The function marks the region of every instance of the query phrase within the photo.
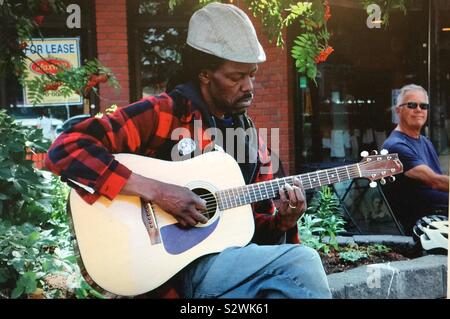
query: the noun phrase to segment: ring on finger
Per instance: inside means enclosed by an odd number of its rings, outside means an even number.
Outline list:
[[[290,201],[289,204],[288,204],[290,208],[295,209],[298,207],[293,205],[292,205]]]

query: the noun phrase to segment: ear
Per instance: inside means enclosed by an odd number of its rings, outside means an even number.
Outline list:
[[[211,79],[211,75],[209,70],[205,69],[202,69],[198,76],[200,83],[203,84],[209,84],[209,83]]]

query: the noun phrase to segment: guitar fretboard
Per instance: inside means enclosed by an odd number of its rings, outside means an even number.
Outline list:
[[[287,183],[292,186],[294,183],[294,178],[297,177],[301,182],[303,189],[312,189],[318,187],[361,177],[361,173],[358,164],[353,164],[324,170],[320,170],[313,172],[267,181],[219,191],[216,194],[219,209],[224,210],[260,201],[277,197],[281,188]]]

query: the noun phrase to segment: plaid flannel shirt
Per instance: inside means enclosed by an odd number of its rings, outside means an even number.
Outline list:
[[[155,157],[159,148],[171,138],[171,134],[174,129],[182,127],[188,129],[192,136],[202,136],[202,150],[212,142],[209,136],[204,134],[207,127],[203,125],[200,132],[194,132],[193,120],[202,120],[202,100],[198,92],[188,87],[189,97],[178,94],[176,103],[177,107],[182,106],[183,112],[176,112],[174,99],[167,94],[147,97],[137,102],[121,108],[112,114],[97,118],[91,118],[76,125],[68,131],[61,134],[54,142],[49,150],[45,164],[46,168],[58,175],[79,193],[86,202],[92,204],[101,196],[113,200],[120,192],[131,174],[129,169],[113,158],[113,153],[132,153],[144,156]],[[275,226],[277,217],[272,199],[253,204],[253,209],[255,221],[255,233],[252,241],[259,244],[278,244],[282,235]],[[273,179],[268,149],[261,139],[258,146],[258,161],[257,172],[252,183]],[[287,231],[285,240],[289,243],[299,243],[297,226]],[[268,166],[269,174],[260,174],[260,165]],[[94,192],[90,193],[83,188],[79,184],[90,187]]]

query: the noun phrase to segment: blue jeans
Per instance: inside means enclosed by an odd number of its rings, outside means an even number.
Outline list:
[[[307,246],[290,244],[267,246],[259,246],[254,243],[242,248],[231,247],[218,254],[213,254],[201,257],[192,263],[179,274],[176,281],[178,290],[183,298],[331,298],[330,292],[326,275],[318,253]]]

